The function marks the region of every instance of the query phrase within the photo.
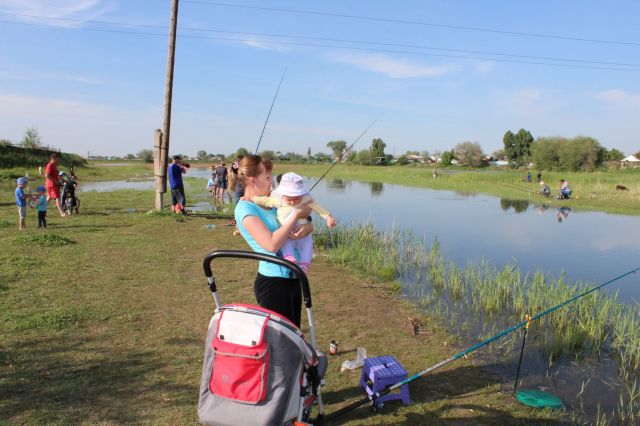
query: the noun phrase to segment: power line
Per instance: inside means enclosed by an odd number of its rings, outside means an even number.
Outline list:
[[[636,46],[640,46],[640,42],[634,42],[585,38],[548,34],[500,30],[489,28],[444,24],[430,22],[407,20],[391,18],[383,18],[370,16],[346,14],[285,8],[279,8],[233,4],[217,2],[197,0],[182,0],[186,3],[198,4],[202,5],[249,9],[266,11],[332,17],[380,22],[425,26],[449,29],[493,33],[498,34],[564,40],[595,43]]]
[[[303,36],[299,35],[247,32],[198,27],[192,27],[180,26],[179,29],[183,31],[192,31],[267,37],[320,41],[383,46],[416,49],[463,53],[509,57],[527,59],[569,62],[592,64],[635,67],[640,67],[640,64],[602,61],[572,58],[564,58],[541,56],[526,55],[491,51],[484,51],[448,48],[431,46],[374,41],[341,39],[322,37]],[[0,11],[3,14],[23,17],[81,23],[86,23],[132,27],[155,28],[164,29],[164,26],[148,24],[137,24],[115,21],[93,20],[84,20],[68,18],[52,17],[29,14],[10,13]]]
[[[383,49],[326,44],[285,41],[278,41],[244,38],[217,37],[209,36],[186,34],[180,34],[178,38],[188,38],[227,41],[243,43],[268,43],[276,45],[309,47],[326,48],[384,53],[392,53],[399,54],[442,57],[469,60],[486,61],[488,60],[497,62],[545,66],[568,68],[636,72],[640,72],[640,69],[572,64],[568,64],[510,59],[505,59],[449,54],[387,49]],[[165,33],[154,33],[135,31],[129,31],[109,29],[91,28],[67,27],[52,25],[20,22],[5,20],[0,20],[3,23],[32,26],[45,28],[112,33],[152,36],[159,36],[166,37]]]

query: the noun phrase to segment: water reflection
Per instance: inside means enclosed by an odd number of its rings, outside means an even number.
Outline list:
[[[548,210],[549,206],[545,204],[542,204],[537,207],[538,214],[541,215],[546,211]]]
[[[455,191],[455,194],[463,198],[473,198],[479,195],[478,194],[478,193],[473,192],[459,191]]]
[[[556,216],[558,221],[560,223],[567,219],[571,210],[571,208],[562,206],[564,207],[562,207],[558,208],[558,211]]]
[[[372,182],[370,183],[370,187],[371,195],[374,196],[378,196],[382,194],[384,186],[382,182]]]
[[[526,200],[516,200],[500,198],[500,205],[503,211],[508,211],[511,207],[517,213],[522,213],[528,210],[529,206],[529,202]]]
[[[344,190],[346,187],[346,181],[343,179],[328,179],[327,182],[327,187],[332,189],[339,190]]]

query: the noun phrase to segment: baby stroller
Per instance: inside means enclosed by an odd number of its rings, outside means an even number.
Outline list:
[[[320,391],[327,365],[326,355],[317,350],[315,326],[308,280],[305,274],[296,264],[274,256],[259,253],[233,250],[220,250],[209,253],[203,260],[204,271],[217,308],[210,322],[207,335],[199,398],[198,413],[200,424],[221,426],[245,424],[266,425],[323,424],[324,412]],[[217,258],[238,258],[267,261],[288,268],[299,278],[309,323],[311,344],[306,341],[301,330],[289,320],[274,312],[258,306],[241,304],[221,305],[211,267],[212,260]],[[311,410],[316,403],[318,407],[317,417],[311,420]]]

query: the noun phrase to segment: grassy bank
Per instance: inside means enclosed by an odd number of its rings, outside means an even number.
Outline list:
[[[34,229],[35,217],[30,209],[27,232],[17,232],[17,219],[11,193],[3,190],[0,199],[0,241],[6,249],[0,253],[0,327],[0,423],[25,424],[194,424],[205,330],[214,305],[204,283],[201,261],[205,253],[216,248],[247,248],[241,238],[232,236],[233,228],[225,226],[225,221],[193,216],[180,223],[171,215],[144,215],[154,198],[151,191],[124,191],[82,194],[82,214],[62,219],[49,212],[50,229],[44,232]],[[342,361],[353,358],[355,347],[364,346],[370,356],[394,354],[409,371],[417,371],[453,354],[458,348],[455,338],[407,303],[398,300],[388,285],[338,267],[319,257],[310,273],[320,346],[326,349],[331,339],[340,341],[340,354],[331,360],[324,396],[330,411],[362,397],[357,373],[339,373]],[[339,424],[493,424],[561,424],[558,413],[531,410],[518,405],[501,383],[466,359],[411,385],[412,405],[386,404],[382,414],[374,416],[364,407],[341,420]],[[239,261],[213,264],[223,301],[254,302],[251,285],[257,267]],[[424,334],[413,336],[407,324],[407,317],[421,318]],[[215,230],[203,229],[206,224],[216,224]]]
[[[447,170],[438,168],[438,178],[433,180],[432,167],[414,166],[361,166],[338,164],[333,168],[325,179],[335,178],[371,182],[378,182],[424,188],[449,190],[470,193],[483,193],[504,198],[529,200],[550,205],[569,205],[574,208],[584,210],[595,210],[621,214],[640,215],[640,168],[620,171],[602,171],[589,173],[581,172],[572,173],[544,172],[543,178],[550,186],[554,195],[559,191],[559,181],[562,177],[569,182],[573,190],[574,199],[561,201],[548,197],[542,197],[537,194],[538,184],[525,182],[526,171],[506,171],[490,170],[470,171],[462,169]],[[321,176],[327,169],[328,165],[290,165],[276,164],[276,173],[291,171],[308,176]],[[620,184],[625,185],[629,191],[618,191],[615,186]]]
[[[526,172],[519,171],[448,169],[438,169],[438,178],[433,180],[431,167],[423,166],[362,166],[339,164],[333,168],[325,179],[344,179],[371,182],[380,182],[415,187],[446,190],[468,193],[482,193],[513,200],[530,200],[538,203],[558,206],[563,205],[582,210],[594,210],[619,214],[640,215],[640,168],[617,171],[610,171],[563,173],[543,173],[543,178],[550,186],[554,195],[558,192],[559,180],[563,178],[569,181],[574,193],[574,199],[561,201],[538,195],[538,184],[525,182]],[[149,179],[153,177],[153,164],[125,160],[117,162],[118,166],[114,166],[112,162],[98,162],[76,169],[80,181],[98,181],[132,179]],[[308,176],[321,176],[330,165],[275,164],[275,173],[282,173],[292,171]],[[37,168],[0,169],[0,181],[7,182],[27,173],[33,177],[37,177]],[[617,191],[615,185],[624,185],[629,191]],[[209,163],[194,163],[193,167],[207,167]]]

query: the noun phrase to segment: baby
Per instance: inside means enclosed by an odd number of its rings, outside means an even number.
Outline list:
[[[292,172],[283,175],[279,186],[271,194],[271,196],[256,196],[251,199],[256,204],[263,207],[273,207],[277,208],[277,217],[280,223],[284,223],[297,207],[301,205],[306,205],[325,219],[328,227],[331,228],[335,227],[336,221],[328,211],[313,201],[305,184],[302,177]],[[282,248],[283,257],[288,260],[298,264],[303,271],[307,273],[309,269],[313,254],[313,244],[312,235],[307,236],[299,239],[288,239]],[[299,261],[296,260],[295,251],[297,250],[299,254]],[[299,221],[300,225],[306,223],[306,219]]]

